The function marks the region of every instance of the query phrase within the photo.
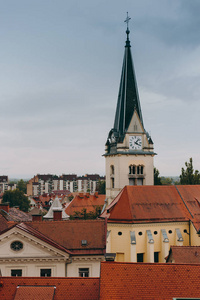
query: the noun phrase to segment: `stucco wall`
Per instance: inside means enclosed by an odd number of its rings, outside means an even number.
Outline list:
[[[164,258],[168,252],[171,245],[180,245],[189,246],[189,235],[183,230],[187,230],[189,232],[189,222],[178,222],[176,223],[165,223],[143,224],[114,224],[108,223],[108,230],[110,232],[107,245],[107,249],[109,249],[109,252],[120,253],[124,253],[124,261],[128,262],[135,261],[131,255],[131,251],[134,251],[134,246],[136,253],[144,253],[144,262],[149,262],[149,251],[155,252],[159,252],[159,262],[165,262]],[[154,241],[150,249],[147,233],[147,230],[150,230]],[[136,239],[136,244],[131,246],[130,231],[134,231]],[[165,242],[162,234],[161,229],[165,229],[169,241]],[[183,242],[179,241],[178,240],[176,229],[179,229],[183,238]],[[136,254],[135,257],[136,260]]]

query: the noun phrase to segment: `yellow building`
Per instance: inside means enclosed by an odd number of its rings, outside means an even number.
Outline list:
[[[170,246],[174,245],[181,246],[200,246],[200,185],[193,186],[126,186],[105,210],[101,216],[103,218],[107,218],[107,253],[116,253],[116,261],[135,262],[165,262],[165,258],[169,252]]]

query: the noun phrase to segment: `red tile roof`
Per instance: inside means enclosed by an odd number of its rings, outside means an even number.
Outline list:
[[[9,209],[9,214],[8,212],[7,218],[9,221],[22,222],[26,221],[30,221],[32,220],[32,216],[27,213],[20,210],[14,207],[13,207]]]
[[[39,232],[46,237],[54,241],[54,242],[68,250],[74,254],[99,254],[101,255],[105,253],[106,243],[106,224],[104,220],[68,220],[64,221],[52,221],[32,222],[28,222],[24,224],[28,225],[30,229],[31,227]],[[82,240],[87,240],[87,244],[85,247],[81,245]]]
[[[70,203],[67,207],[65,211],[68,215],[72,215],[75,211],[81,212],[85,207],[87,210],[87,212],[95,212],[96,207],[100,207],[102,208],[104,204],[106,196],[104,195],[100,195],[96,194],[96,196],[94,195],[90,195],[89,193],[83,194],[81,196],[80,192],[79,194],[75,196],[75,197]]]
[[[5,230],[11,227],[16,223],[13,222],[9,222],[3,215],[2,216],[0,212],[0,233]]]
[[[200,247],[198,246],[171,246],[168,257],[167,256],[166,262],[172,262],[172,260],[176,263],[181,263],[196,264],[200,264]]]
[[[184,203],[181,198],[175,186],[125,186],[119,194],[111,203],[107,208],[105,212],[100,216],[104,218],[107,217],[109,222],[130,222],[134,223],[139,222],[152,222],[181,221],[185,221],[191,219],[192,217]]]
[[[99,278],[70,278],[36,277],[0,277],[0,285],[2,284],[4,286],[0,286],[0,297],[1,300],[13,300],[15,296],[16,292],[17,286],[21,286],[38,287],[42,286],[49,287],[56,287],[55,291],[54,300],[62,300],[66,299],[75,300],[79,299],[80,300],[97,300],[99,297]],[[24,299],[28,300],[31,298],[20,298],[20,300]],[[41,299],[39,298],[33,298],[36,299]]]
[[[177,188],[180,194],[182,199],[189,210],[192,216],[195,220],[196,222],[200,222],[200,185],[178,185]],[[200,230],[200,227],[199,228]]]
[[[17,289],[16,294],[14,298],[14,300],[36,300],[34,299],[41,300],[53,300],[54,298],[55,287],[53,286],[49,287],[45,286],[18,286]]]
[[[70,254],[71,253],[68,249],[64,247],[59,243],[43,234],[39,231],[33,228],[27,224],[23,223],[19,223],[21,224],[17,224],[16,227],[36,237],[53,246],[57,248]]]
[[[200,265],[174,264],[164,264],[160,263],[156,264],[144,263],[130,263],[102,262],[101,265],[100,288],[100,299],[102,300],[106,299],[141,300],[171,300],[176,297],[189,298],[200,298],[200,288],[199,284],[200,274]]]

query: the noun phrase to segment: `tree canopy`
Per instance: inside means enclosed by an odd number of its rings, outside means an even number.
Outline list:
[[[189,162],[185,162],[186,169],[182,168],[182,172],[180,176],[180,184],[185,185],[193,185],[200,184],[200,174],[198,170],[196,170],[194,171],[193,165],[193,161],[191,157],[189,160]]]
[[[104,194],[102,195],[106,194],[106,184],[105,180],[99,180],[97,184],[96,192],[97,190],[99,194]]]
[[[22,179],[20,179],[17,183],[17,188],[25,194],[27,190],[27,182]]]
[[[161,178],[159,175],[160,174],[158,169],[154,168],[154,185],[162,185]]]
[[[89,219],[94,219],[98,218],[101,213],[102,207],[104,206],[98,205],[96,206],[94,206],[94,211],[89,211],[88,213],[86,208],[84,208],[80,211],[74,211],[74,212],[71,216],[70,214],[70,219],[86,219],[84,220]]]
[[[19,209],[25,212],[29,212],[28,211],[30,207],[30,201],[29,201],[27,196],[25,196],[23,192],[18,189],[14,189],[16,190],[9,190],[4,192],[3,196],[2,203],[6,203],[8,202],[10,207],[19,206]]]

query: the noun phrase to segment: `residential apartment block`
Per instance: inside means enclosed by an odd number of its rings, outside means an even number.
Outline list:
[[[8,190],[12,190],[16,189],[16,184],[14,183],[10,184],[12,183],[9,183],[9,180],[7,175],[4,175],[0,176],[0,193],[3,193]]]
[[[96,174],[87,174],[83,176],[80,176],[80,177],[75,174],[64,174],[60,176],[48,174],[43,175],[39,174],[38,174],[31,179],[30,179],[28,184],[27,185],[27,195],[30,196],[37,196],[41,195],[45,193],[52,193],[52,191],[67,190],[71,192],[88,192],[94,193],[96,190],[98,181],[103,180],[105,180],[105,177],[101,177],[100,175]]]

